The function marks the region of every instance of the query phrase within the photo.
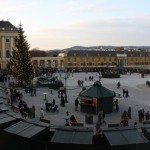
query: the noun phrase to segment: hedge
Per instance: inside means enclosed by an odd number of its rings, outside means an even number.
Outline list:
[[[116,73],[102,73],[102,77],[105,78],[120,78],[120,74]]]

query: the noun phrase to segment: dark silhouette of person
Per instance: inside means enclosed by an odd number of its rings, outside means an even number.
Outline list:
[[[31,87],[30,90],[31,96],[33,96],[33,87]]]
[[[69,112],[67,110],[66,115],[69,116]]]
[[[65,106],[65,101],[64,96],[61,96],[61,106],[65,107],[63,106]]]
[[[55,99],[53,99],[52,104],[53,108],[55,105]]]
[[[115,102],[116,109],[117,113],[119,110],[118,100],[117,98]]]
[[[123,98],[125,95],[126,91],[127,90],[123,89]]]
[[[35,97],[36,95],[36,88],[33,89],[34,95]]]
[[[65,126],[70,126],[69,121],[70,120],[66,119]]]
[[[32,117],[35,118],[35,106],[33,104],[32,109]]]
[[[120,84],[121,86],[120,81],[118,81],[117,86],[117,88],[120,88]]]
[[[74,115],[71,115],[70,120],[71,123],[76,123],[77,121]]]
[[[75,100],[75,111],[77,111],[79,103],[79,101],[77,97]]]
[[[129,106],[128,109],[128,118],[131,119],[131,106]]]
[[[128,90],[125,91],[126,95],[126,99],[129,95],[128,92]]]

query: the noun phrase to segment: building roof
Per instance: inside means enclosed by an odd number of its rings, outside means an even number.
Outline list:
[[[13,31],[17,31],[18,29],[8,21],[2,21],[4,20],[0,21],[0,31],[11,31],[9,30]]]
[[[70,50],[67,52],[67,56],[76,57],[83,57],[87,56],[92,57],[98,57],[96,56],[103,57],[109,57],[107,56],[114,57],[118,55],[116,54],[126,54],[128,58],[129,57],[148,57],[150,56],[150,52],[136,51],[138,52],[132,51],[102,51],[88,50],[84,50],[80,49],[82,50]]]

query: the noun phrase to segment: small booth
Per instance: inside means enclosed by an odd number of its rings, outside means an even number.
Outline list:
[[[79,94],[80,104],[81,112],[92,114],[98,114],[99,111],[102,110],[107,114],[111,113],[112,111],[113,113],[113,99],[115,96],[115,92],[108,89],[101,85],[100,81],[96,81],[90,88],[86,89],[79,93],[81,94]]]
[[[57,128],[51,140],[51,149],[60,149],[60,147],[63,147],[65,149],[92,149],[92,141],[94,133],[93,128],[85,127],[79,127],[65,126],[67,127],[63,127]]]
[[[111,148],[111,149],[118,150],[122,149],[125,150],[133,150],[135,149],[148,150],[150,145],[149,140],[145,137],[144,137],[142,133],[137,129],[133,127],[111,127],[113,128],[109,128],[103,129],[104,138],[106,139],[107,143]]]
[[[7,113],[0,113],[0,130],[1,130],[10,126],[20,121],[21,119],[21,118],[20,114],[10,111],[5,112]]]
[[[141,127],[142,129],[143,134],[150,142],[150,124],[145,124]]]
[[[44,138],[49,132],[49,124],[44,123],[21,121],[8,127],[4,129],[3,130],[2,135],[0,139],[1,150],[2,149],[11,149],[20,150],[18,149],[25,150],[34,150],[32,149],[40,150],[45,148],[46,144],[44,141],[45,140]]]

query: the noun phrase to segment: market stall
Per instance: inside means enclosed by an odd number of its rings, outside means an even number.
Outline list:
[[[80,92],[79,96],[81,109],[81,112],[93,114],[98,114],[99,111],[102,110],[106,113],[108,114],[109,113],[113,112],[113,99],[115,96],[115,92],[108,89],[103,86],[102,85],[99,81],[96,81],[90,88],[83,90],[85,91]]]

